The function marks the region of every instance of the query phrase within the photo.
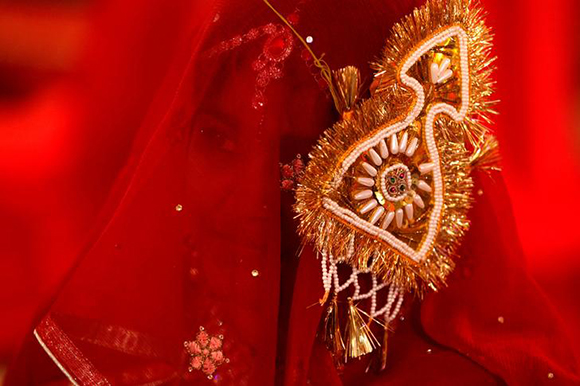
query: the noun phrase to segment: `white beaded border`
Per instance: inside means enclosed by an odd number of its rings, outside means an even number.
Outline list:
[[[410,171],[408,167],[402,163],[398,163],[391,166],[385,169],[379,177],[382,194],[385,199],[392,202],[396,202],[400,201],[406,197],[407,197],[411,188],[412,181],[411,180]],[[394,198],[389,196],[386,188],[385,179],[386,175],[391,171],[400,168],[405,169],[407,177],[406,180],[409,191]]]
[[[337,176],[333,182],[333,187],[337,188],[350,167],[359,157],[362,153],[375,146],[382,140],[406,128],[413,122],[423,109],[425,101],[424,91],[419,81],[407,75],[407,71],[426,53],[435,46],[456,35],[459,40],[459,44],[461,75],[461,105],[459,111],[449,104],[443,103],[438,103],[431,107],[427,113],[425,132],[426,144],[431,163],[433,163],[434,204],[429,220],[427,235],[416,251],[398,239],[389,232],[367,222],[348,209],[340,207],[337,203],[326,196],[323,200],[323,206],[345,221],[388,243],[400,252],[417,262],[421,262],[428,254],[434,242],[443,206],[443,184],[439,156],[434,137],[434,121],[437,114],[444,113],[452,117],[455,121],[460,122],[465,118],[469,104],[469,71],[467,41],[467,33],[459,26],[451,26],[428,40],[412,53],[401,68],[400,75],[401,82],[415,91],[417,100],[410,114],[402,120],[381,130],[372,137],[358,145],[345,159]]]

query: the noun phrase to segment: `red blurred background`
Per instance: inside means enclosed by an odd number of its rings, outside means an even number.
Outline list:
[[[88,234],[115,178],[128,157],[135,134],[176,54],[186,48],[188,22],[193,18],[191,0],[50,0],[0,0],[0,363],[9,361],[36,310],[48,299],[70,266]],[[576,300],[580,287],[580,210],[577,200],[580,185],[580,3],[576,0],[553,0],[548,3],[538,0],[482,0],[489,13],[489,23],[496,32],[498,97],[501,101],[496,128],[501,144],[505,174],[511,194],[521,241],[527,254],[530,269],[566,320],[575,343],[580,344],[580,308]]]

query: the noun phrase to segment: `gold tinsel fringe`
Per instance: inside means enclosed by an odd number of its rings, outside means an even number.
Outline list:
[[[454,25],[461,25],[469,37],[469,68],[470,88],[469,115],[459,127],[460,132],[448,131],[443,128],[443,133],[446,138],[459,134],[472,149],[476,150],[482,146],[486,137],[490,135],[490,130],[485,124],[491,124],[491,115],[497,114],[494,108],[498,101],[491,99],[495,83],[491,76],[495,68],[494,63],[496,58],[491,55],[493,34],[483,21],[486,15],[478,0],[430,0],[423,6],[404,18],[402,22],[395,25],[390,38],[383,51],[382,59],[372,65],[376,72],[380,85],[375,92],[404,92],[397,80],[397,73],[399,66],[412,47],[418,46],[425,38],[444,27]]]
[[[343,115],[353,109],[357,101],[360,84],[360,71],[356,68],[352,66],[348,66],[333,72],[333,80],[336,87],[337,98],[338,104],[337,108],[339,113]]]

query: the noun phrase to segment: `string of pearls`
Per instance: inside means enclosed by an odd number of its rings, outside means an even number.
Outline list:
[[[373,318],[383,317],[387,323],[393,320],[399,312],[403,302],[404,296],[403,292],[394,286],[389,286],[385,283],[379,283],[377,277],[371,273],[372,266],[365,270],[359,270],[355,267],[351,267],[351,273],[348,279],[344,283],[340,284],[338,273],[338,266],[341,262],[333,258],[333,256],[326,251],[322,251],[321,256],[322,277],[324,290],[329,293],[333,290],[335,296],[351,287],[355,288],[351,296],[354,301],[358,301],[371,298],[371,305],[369,315]],[[367,292],[362,294],[360,293],[359,274],[370,274],[372,283],[371,289]],[[379,292],[388,287],[387,295],[385,304],[377,311],[377,296]],[[349,247],[349,254],[354,251],[354,238],[352,238]],[[350,247],[352,244],[352,251]]]

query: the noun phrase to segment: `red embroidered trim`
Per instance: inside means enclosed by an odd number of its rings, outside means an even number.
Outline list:
[[[292,51],[294,44],[294,38],[290,30],[281,24],[276,24],[270,23],[261,27],[251,29],[245,34],[239,35],[222,42],[208,53],[209,57],[221,54],[262,37],[266,36],[268,37],[263,46],[262,52],[259,56],[252,64],[252,69],[257,72],[255,89],[255,93],[252,102],[252,106],[256,109],[261,109],[266,104],[265,91],[268,85],[272,80],[281,78],[283,74],[283,64]]]
[[[285,25],[269,23],[261,27],[251,29],[245,33],[223,41],[207,53],[208,58],[234,49],[265,36],[268,36],[261,54],[252,64],[252,68],[257,72],[255,92],[252,102],[254,109],[259,110],[264,107],[267,101],[265,95],[267,85],[274,79],[280,79],[283,75],[283,64],[294,48],[295,39],[291,31]],[[330,97],[326,81],[321,77],[319,68],[315,66],[311,55],[305,47],[300,55],[320,89],[327,91],[327,97]],[[300,8],[310,0],[299,0],[295,10],[290,14],[286,18],[291,25],[297,26],[300,19]],[[219,21],[221,15],[215,14],[214,22]]]
[[[145,333],[125,328],[121,326],[103,323],[100,321],[76,317],[70,315],[58,314],[59,323],[66,328],[68,337],[97,346],[103,347],[133,356],[139,356],[149,358],[158,358],[162,350],[160,342],[155,341],[152,337]]]
[[[104,377],[76,346],[65,333],[53,320],[49,313],[40,323],[35,330],[35,334],[40,343],[51,358],[72,382],[81,385],[110,385],[109,381]]]

